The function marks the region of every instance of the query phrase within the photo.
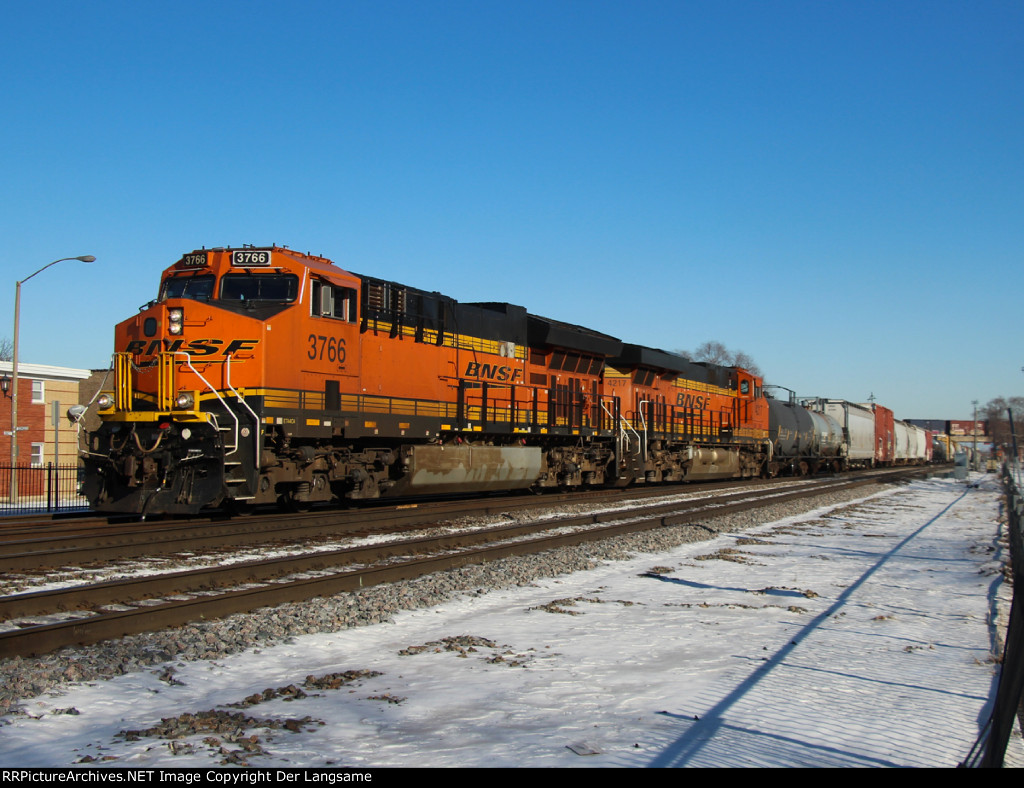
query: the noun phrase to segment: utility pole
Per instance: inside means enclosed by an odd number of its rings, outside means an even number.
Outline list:
[[[978,466],[977,449],[977,410],[978,400],[972,400],[973,410],[973,414],[972,433],[973,437],[972,460],[972,470],[979,470]]]

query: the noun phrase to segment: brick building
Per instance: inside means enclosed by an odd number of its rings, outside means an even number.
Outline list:
[[[78,462],[78,429],[66,419],[67,408],[79,402],[79,384],[90,376],[89,370],[34,364],[19,363],[18,418],[18,431],[18,464],[45,467],[47,463],[74,464]],[[0,397],[0,466],[10,465],[12,392],[9,390]],[[5,389],[12,383],[12,363],[0,360],[0,378],[6,378]],[[55,408],[57,416],[55,427],[54,420]]]

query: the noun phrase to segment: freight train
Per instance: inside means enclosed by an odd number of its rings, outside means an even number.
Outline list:
[[[192,514],[211,507],[235,508],[277,502],[301,509],[313,503],[456,492],[591,487],[811,473],[868,464],[910,461],[918,446],[904,437],[886,409],[770,397],[760,377],[742,368],[692,362],[677,354],[628,343],[594,330],[529,313],[525,308],[507,303],[461,303],[444,295],[345,271],[327,259],[278,246],[204,249],[188,252],[163,272],[157,298],[116,326],[111,385],[94,400],[101,424],[83,437],[84,492],[95,510],[141,514]],[[865,440],[867,412],[882,432]]]

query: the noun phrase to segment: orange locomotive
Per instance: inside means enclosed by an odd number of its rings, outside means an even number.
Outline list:
[[[691,362],[678,355],[627,343],[616,358],[610,359],[604,374],[604,393],[617,399],[625,410],[625,424],[619,435],[628,448],[620,453],[630,465],[632,477],[652,482],[759,476],[764,471],[769,447],[769,406],[762,390],[762,380],[743,369]]]
[[[768,455],[768,409],[760,379],[741,369],[691,363],[677,355],[633,345],[592,330],[529,314],[521,307],[503,303],[459,303],[443,295],[346,272],[328,260],[277,246],[205,249],[188,253],[163,273],[158,298],[117,326],[113,389],[98,398],[102,422],[84,451],[86,493],[95,509],[139,513],[194,513],[205,507],[281,501],[297,506],[322,501],[436,493],[598,485],[759,475]]]

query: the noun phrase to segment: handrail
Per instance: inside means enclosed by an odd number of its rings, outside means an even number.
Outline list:
[[[221,395],[191,363],[191,356],[187,353],[183,351],[171,351],[172,356],[182,355],[186,359],[185,364],[192,373],[196,375],[217,398],[228,414],[233,420],[235,425],[234,430],[234,444],[231,451],[226,451],[224,457],[229,456],[237,451],[239,430],[239,420],[237,416],[229,407]]]
[[[130,354],[118,351],[115,355],[115,405],[118,411],[131,411],[133,406],[133,390],[131,374],[131,361]]]
[[[624,438],[627,442],[625,447],[629,449],[629,439],[625,428],[633,432],[637,439],[638,445],[642,443],[641,436],[636,431],[634,427],[620,414],[619,419],[620,424],[618,428],[620,445],[620,455],[622,451],[621,442]],[[600,404],[605,412],[613,424],[615,421],[615,417],[608,409],[606,404],[602,401]]]
[[[225,364],[225,383],[228,389],[234,394],[236,398],[249,412],[253,416],[254,426],[255,451],[254,458],[254,466],[259,468],[261,463],[260,436],[260,421],[258,416],[245,400],[243,396],[232,386],[230,378],[230,368],[231,355],[227,354]]]
[[[641,400],[638,404],[638,412],[642,423],[643,433],[645,437],[648,434],[647,417],[644,411],[644,405],[650,406],[651,402],[650,400]],[[642,456],[643,462],[647,461],[647,442],[641,438]]]

